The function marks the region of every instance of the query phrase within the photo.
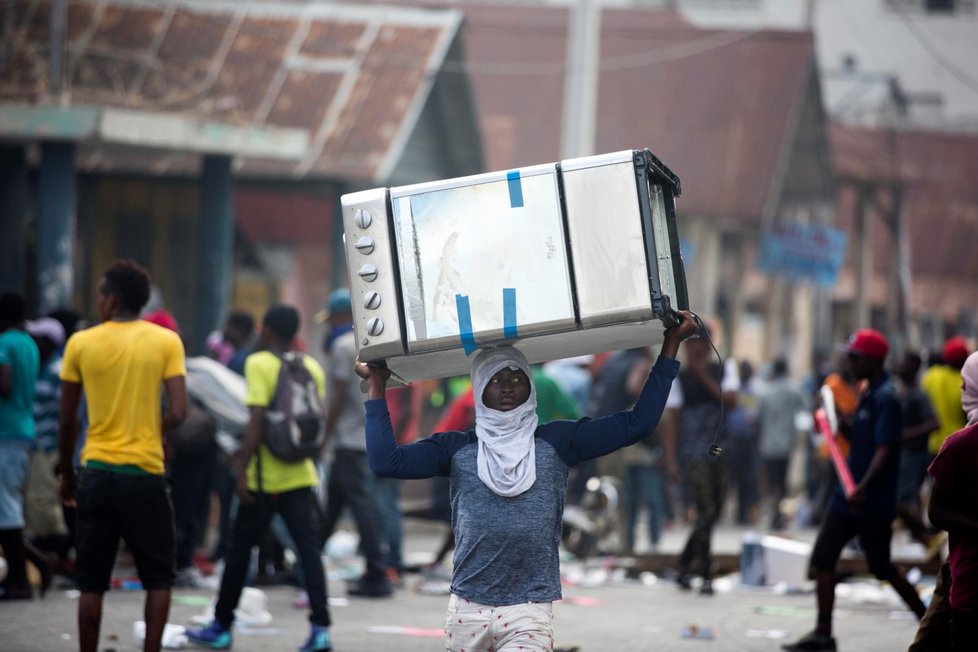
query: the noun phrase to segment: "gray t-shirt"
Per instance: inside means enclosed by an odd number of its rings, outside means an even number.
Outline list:
[[[762,459],[781,459],[789,457],[794,447],[796,430],[795,420],[796,414],[807,409],[806,401],[800,392],[791,385],[789,380],[783,378],[771,382],[762,394],[758,402],[758,422],[760,431],[759,448]]]
[[[351,331],[340,336],[333,342],[329,358],[329,369],[330,387],[327,401],[336,389],[336,382],[346,383],[346,396],[343,409],[335,426],[334,440],[336,449],[358,450],[366,451],[366,444],[364,430],[364,403],[365,396],[361,390],[360,380],[354,370],[356,355],[356,346],[355,333]]]

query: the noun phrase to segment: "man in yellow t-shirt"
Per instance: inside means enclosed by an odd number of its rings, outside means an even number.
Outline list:
[[[62,385],[58,443],[62,501],[67,505],[77,505],[76,578],[81,595],[78,609],[80,650],[95,652],[98,643],[104,591],[108,590],[120,537],[132,552],[142,585],[146,590],[146,629],[145,650],[159,650],[168,614],[174,574],[174,530],[173,509],[164,475],[162,431],[182,423],[186,413],[184,348],[177,334],[138,318],[150,294],[149,274],[134,261],[117,261],[105,272],[99,285],[97,308],[102,324],[73,335],[68,341],[60,374]],[[82,469],[76,480],[72,461],[77,433],[77,409],[84,390],[90,423],[81,456]],[[161,408],[161,388],[165,389],[168,400],[165,414]]]
[[[329,626],[331,621],[328,609],[325,576],[319,549],[314,488],[318,485],[318,477],[312,458],[290,463],[276,458],[262,440],[267,411],[274,401],[282,359],[299,329],[299,314],[292,306],[277,305],[270,308],[264,316],[259,351],[248,356],[245,362],[246,398],[250,416],[236,464],[238,470],[237,492],[240,502],[232,529],[232,538],[212,623],[201,629],[187,629],[191,643],[211,649],[229,649],[232,643],[231,628],[250,562],[252,548],[258,544],[276,511],[281,515],[294,541],[303,572],[309,597],[311,632],[300,652],[324,652],[331,649]],[[325,372],[313,358],[303,355],[303,362],[315,381],[321,399],[325,397]]]
[[[928,450],[933,456],[938,453],[947,437],[965,427],[967,419],[961,405],[962,392],[961,388],[962,382],[961,369],[969,354],[966,341],[961,337],[952,337],[945,342],[942,352],[942,363],[931,366],[922,376],[920,385],[929,398],[938,418],[941,427],[930,435],[928,441]]]

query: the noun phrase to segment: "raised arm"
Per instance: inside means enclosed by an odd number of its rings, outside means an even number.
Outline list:
[[[368,364],[356,360],[355,367],[356,374],[367,381],[367,399],[365,403],[365,425],[368,463],[376,475],[405,479],[421,479],[450,473],[451,456],[454,450],[454,437],[462,433],[444,433],[404,446],[397,446],[385,397],[386,384],[391,374],[385,364]]]
[[[629,410],[597,419],[584,419],[574,424],[566,450],[569,463],[574,464],[580,461],[597,457],[634,443],[651,435],[660,421],[671,386],[680,366],[675,359],[680,344],[698,331],[699,326],[695,317],[689,312],[681,311],[682,320],[680,325],[666,330],[659,356],[633,408]]]
[[[450,472],[451,456],[457,446],[457,437],[463,437],[464,433],[441,433],[414,443],[401,446],[397,445],[391,424],[386,402],[382,399],[370,399],[365,402],[367,450],[368,462],[372,470],[379,476],[406,479],[421,479],[436,476],[447,476]]]

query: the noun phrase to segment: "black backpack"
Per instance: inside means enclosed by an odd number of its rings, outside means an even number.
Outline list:
[[[264,432],[264,442],[275,457],[287,462],[298,462],[306,458],[317,458],[326,438],[325,425],[326,415],[323,403],[319,396],[316,382],[305,365],[303,355],[290,352],[283,355],[274,397],[266,416]]]

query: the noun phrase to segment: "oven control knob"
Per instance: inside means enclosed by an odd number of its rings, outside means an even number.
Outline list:
[[[367,333],[371,336],[375,337],[381,335],[383,331],[384,327],[384,323],[382,319],[377,317],[375,317],[368,320],[367,325]]]
[[[363,305],[365,309],[375,310],[381,306],[381,297],[379,293],[375,291],[369,291],[364,296],[363,301]]]
[[[354,221],[357,227],[365,230],[372,224],[372,215],[367,209],[356,209],[354,217]]]
[[[364,281],[371,282],[375,281],[378,276],[378,270],[376,266],[371,264],[364,264],[357,273]]]
[[[375,245],[373,238],[366,236],[361,236],[354,246],[361,254],[368,255],[374,251]]]

